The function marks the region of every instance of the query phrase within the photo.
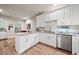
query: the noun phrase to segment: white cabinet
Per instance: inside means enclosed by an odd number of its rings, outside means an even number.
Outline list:
[[[29,46],[30,44],[28,39],[29,37],[25,35],[21,36],[16,36],[15,41],[15,48],[16,50],[19,54],[26,50]]]
[[[61,9],[54,12],[52,12],[46,15],[46,14],[41,15],[37,16],[37,27],[45,27],[46,25],[45,26],[45,21],[48,21],[57,20],[57,24],[58,26],[71,25],[79,25],[79,5],[70,5],[66,7]]]
[[[62,26],[67,25],[79,25],[79,5],[73,5],[69,6],[60,10],[58,10],[59,14],[58,12],[57,25],[60,26],[64,25]]]
[[[46,33],[39,33],[39,36],[40,42],[45,43],[47,43],[47,39],[48,37]]]
[[[72,5],[71,8],[71,25],[79,25],[79,5]]]
[[[50,21],[57,20],[57,16],[55,15],[58,13],[54,12],[50,12],[52,13],[47,14],[46,18],[48,18],[44,20],[46,21]]]
[[[51,46],[56,47],[56,34],[51,34],[45,33],[41,33],[39,34],[40,42],[41,42]]]
[[[79,35],[77,36],[73,36],[72,39],[72,54],[78,54],[79,56]]]
[[[30,48],[39,42],[41,42],[51,46],[56,47],[56,34],[44,33],[35,33],[33,34],[29,34],[28,35],[26,34],[21,35],[23,34],[20,35],[16,35],[15,40],[15,48],[18,53],[19,54],[20,54],[26,50]]]
[[[70,6],[66,8],[64,8],[64,14],[63,25],[71,25],[70,21],[71,19],[71,7]]]
[[[65,8],[64,8],[58,11],[58,15],[56,16],[58,16],[57,20],[57,24],[58,26],[71,25],[71,21],[70,23],[71,17],[71,7],[70,6]]]
[[[33,34],[25,35],[27,34],[23,35],[19,35],[18,37],[18,34],[15,38],[15,48],[18,53],[19,54],[20,54],[31,47],[39,42],[38,35],[37,33]]]
[[[56,34],[48,34],[47,37],[48,37],[46,41],[47,41],[47,44],[51,46],[56,47]]]
[[[32,46],[39,42],[38,35],[36,32],[35,34],[33,34],[29,35],[29,43],[32,43],[30,45]]]
[[[71,25],[70,21],[71,19],[71,6],[69,6],[64,8],[63,8],[54,12],[48,14],[46,21],[58,20],[57,21],[57,25],[60,26],[64,25],[62,26],[67,25]]]
[[[58,13],[57,18],[58,16],[57,21],[57,25],[60,26],[64,24],[64,9],[60,9],[62,10],[58,10]]]
[[[41,27],[45,27],[46,25],[45,21],[46,17],[46,16],[47,15],[43,14],[36,17],[36,26],[37,28]]]
[[[28,38],[30,37],[26,36],[20,36],[19,40],[21,41],[19,43],[20,47],[19,45],[20,52],[22,52],[26,50],[29,46],[29,43],[30,45]],[[27,37],[27,38],[26,39],[26,37]],[[27,46],[26,47],[26,45],[27,45]]]

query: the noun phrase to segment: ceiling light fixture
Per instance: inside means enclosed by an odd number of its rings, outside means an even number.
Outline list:
[[[0,9],[0,13],[1,12],[4,10]]]

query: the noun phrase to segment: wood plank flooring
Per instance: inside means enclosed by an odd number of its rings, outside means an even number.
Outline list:
[[[67,55],[71,54],[71,53],[58,49],[53,48],[48,46],[41,43],[39,43],[37,44],[31,48],[27,50],[23,53],[20,55]],[[15,44],[14,46],[15,42],[15,39],[6,39],[8,40],[4,40],[0,41],[0,55],[18,55],[15,49]]]

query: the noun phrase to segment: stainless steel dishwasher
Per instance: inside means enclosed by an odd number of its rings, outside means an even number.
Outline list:
[[[72,51],[72,35],[57,35],[57,48],[60,48],[68,51]]]

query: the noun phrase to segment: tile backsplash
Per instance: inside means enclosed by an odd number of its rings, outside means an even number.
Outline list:
[[[54,30],[55,32],[64,33],[79,33],[79,26],[70,26],[68,27],[64,28],[66,27],[61,28],[63,27],[58,27],[55,29]]]

